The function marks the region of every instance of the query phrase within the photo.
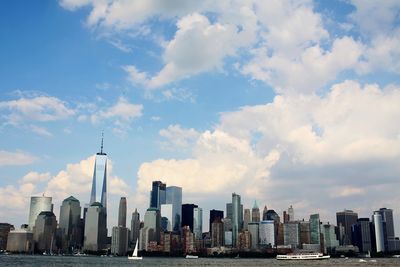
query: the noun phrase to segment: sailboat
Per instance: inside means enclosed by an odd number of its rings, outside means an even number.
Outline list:
[[[142,260],[142,257],[138,257],[138,240],[137,240],[132,256],[128,256],[128,259],[133,260]]]

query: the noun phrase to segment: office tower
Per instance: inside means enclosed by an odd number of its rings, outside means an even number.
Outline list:
[[[350,210],[344,210],[344,211],[336,213],[337,223],[338,227],[342,226],[344,229],[344,236],[339,241],[340,245],[349,245],[353,244],[352,241],[351,230],[351,226],[356,223],[358,218],[358,214]]]
[[[263,211],[262,220],[268,220],[267,215],[268,209],[266,205],[265,204]]]
[[[309,219],[310,227],[310,244],[320,244],[320,219],[319,214],[312,214],[314,215],[310,215],[310,221]]]
[[[84,235],[84,250],[93,251],[98,251],[106,248],[107,236],[106,220],[107,216],[106,213],[106,209],[102,205],[102,204],[98,202],[94,202],[88,209],[86,215]]]
[[[259,245],[265,247],[275,247],[276,243],[275,242],[275,222],[272,220],[268,220],[264,221],[261,221],[259,224]]]
[[[289,221],[295,221],[294,216],[294,210],[291,204],[290,207],[288,209],[288,217]]]
[[[289,245],[293,248],[298,248],[300,244],[299,233],[299,224],[296,222],[289,222],[285,224],[284,225],[283,229],[284,237],[284,245]]]
[[[259,241],[259,222],[250,222],[248,225],[248,231],[250,232],[251,238],[251,249],[254,250],[258,249]]]
[[[226,206],[226,217],[232,220],[232,203],[227,203]]]
[[[83,230],[81,226],[81,217],[80,219],[81,212],[81,208],[79,200],[71,196],[65,199],[64,199],[60,208],[59,227],[61,231],[61,246],[62,251],[67,252],[72,252],[73,249],[80,248],[82,245]]]
[[[232,196],[232,245],[235,247],[239,246],[238,245],[238,236],[240,229],[240,217],[241,199],[239,194],[233,193]]]
[[[179,232],[181,231],[182,207],[182,189],[181,187],[173,186],[168,186],[170,187],[166,187],[166,204],[172,204],[172,218],[171,222],[172,230],[170,231]]]
[[[277,227],[276,234],[277,232],[276,237],[276,243],[278,246],[283,245],[284,245],[284,224],[280,222],[276,223],[275,224],[276,229]]]
[[[221,219],[222,218],[216,217],[212,223],[211,226],[211,247],[220,247],[224,245],[224,225]]]
[[[182,207],[182,227],[185,226],[189,226],[192,232],[193,230],[193,224],[194,212],[193,214],[194,208],[197,208],[198,206],[194,204],[183,204]]]
[[[373,220],[375,232],[376,248],[376,252],[385,252],[385,248],[384,229],[384,223],[382,217],[382,216],[379,211],[375,211],[373,215]]]
[[[254,203],[253,209],[252,207],[251,221],[254,222],[260,222],[260,211],[256,201]]]
[[[131,225],[131,233],[132,247],[135,247],[136,243],[139,238],[140,224],[140,214],[138,213],[136,207],[135,210],[132,214]]]
[[[111,251],[112,254],[120,255],[124,255],[127,253],[129,240],[129,231],[126,225],[127,202],[125,197],[121,197],[119,204],[118,221],[118,226],[116,226],[112,228]]]
[[[35,250],[39,252],[51,252],[57,249],[56,246],[55,234],[57,225],[56,217],[53,212],[49,211],[42,211],[37,217],[35,221],[35,225],[33,231],[33,239],[35,243]]]
[[[299,222],[300,234],[300,244],[310,244],[310,222],[308,221],[301,221]]]
[[[171,204],[161,204],[161,230],[164,231],[168,231],[168,232],[172,231],[172,225],[173,209],[173,205]]]
[[[289,213],[288,215],[287,211],[283,211],[283,223],[285,223],[289,222]]]
[[[224,217],[224,212],[220,210],[218,210],[212,209],[214,210],[210,210],[209,223],[209,229],[211,237],[212,235],[212,227],[211,227],[213,222],[217,219],[222,220]]]
[[[238,243],[239,243],[238,246],[239,250],[249,250],[251,247],[251,235],[249,231],[248,230],[244,230],[239,233],[238,240],[239,240]]]
[[[335,230],[335,226],[328,224],[330,223],[324,223],[326,224],[322,224],[321,231],[323,235],[324,252],[326,253],[330,253],[331,252],[338,246],[339,246],[339,243],[336,237]]]
[[[8,223],[0,223],[0,250],[6,250],[7,246],[7,241],[8,235],[11,230],[14,230],[14,226]]]
[[[32,197],[31,198],[30,206],[29,219],[29,224],[28,228],[32,231],[37,217],[42,211],[48,211],[52,212],[53,208],[52,207],[52,197],[38,196],[34,196]]]
[[[189,227],[190,226],[183,226],[182,229],[182,237],[183,253],[186,254],[190,254],[194,252],[194,236]]]
[[[370,228],[371,224],[369,218],[358,218],[356,224],[352,225],[352,238],[354,245],[358,247],[360,252],[362,252],[366,253],[372,251],[372,247],[371,230]]]
[[[393,210],[391,209],[384,208],[380,208],[378,212],[381,214],[383,222],[385,222],[386,226],[386,229],[387,239],[394,239],[395,237],[394,225],[393,216]]]
[[[160,231],[161,217],[159,209],[155,208],[148,208],[144,216],[144,225],[142,229],[140,229],[140,249],[143,250],[148,250],[148,246],[150,241],[160,242]]]
[[[225,246],[232,246],[232,220],[230,218],[226,217],[223,222],[224,224],[224,242]]]
[[[276,222],[280,222],[280,218],[278,214],[273,210],[268,210],[264,213],[263,218],[265,217],[266,219],[264,220],[272,220]]]
[[[7,249],[5,249],[9,252],[18,253],[33,253],[34,248],[33,233],[26,228],[25,229],[11,230],[8,235],[7,244]]]
[[[152,184],[152,189],[150,195],[150,208],[155,208],[159,210],[161,209],[161,204],[166,204],[166,184],[161,182],[162,181],[153,181]]]
[[[197,207],[193,209],[193,228],[194,238],[197,239],[202,239],[202,220],[203,222],[202,215],[202,208]]]
[[[248,223],[250,222],[251,218],[251,216],[250,209],[244,209],[244,215],[243,226],[243,230],[248,230]]]
[[[91,193],[89,205],[91,206],[94,202],[99,202],[104,210],[105,214],[107,214],[107,154],[103,152],[103,137],[102,135],[101,147],[100,152],[97,153],[95,159],[94,169],[92,183]],[[101,181],[101,176],[103,178]]]
[[[118,222],[118,226],[126,227],[126,222],[127,204],[126,197],[121,197],[119,204]]]

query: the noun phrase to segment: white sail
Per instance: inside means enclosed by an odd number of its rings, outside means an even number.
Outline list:
[[[133,260],[141,260],[142,258],[143,257],[138,257],[138,240],[137,240],[132,256],[128,256],[128,259]]]

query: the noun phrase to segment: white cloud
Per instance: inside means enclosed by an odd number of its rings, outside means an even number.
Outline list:
[[[47,137],[51,137],[54,135],[46,129],[46,128],[35,125],[30,125],[29,129],[33,132],[39,135],[41,135]]]
[[[51,174],[48,172],[44,173],[40,173],[32,171],[28,173],[18,182],[23,184],[28,183],[37,183],[44,182],[48,181],[51,177]]]
[[[193,144],[193,143],[200,135],[201,134],[194,129],[193,128],[187,129],[182,128],[179,124],[175,124],[177,125],[170,125],[165,129],[163,129],[159,131],[159,135],[163,137],[168,141],[162,144],[166,148],[172,147],[177,148],[188,148],[188,146]]]
[[[28,165],[33,163],[39,159],[29,153],[22,151],[18,151],[13,152],[2,150],[0,150],[0,166],[24,165]]]

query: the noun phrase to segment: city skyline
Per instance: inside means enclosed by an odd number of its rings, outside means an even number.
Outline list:
[[[104,149],[107,153],[107,226],[117,225],[119,197],[127,197],[127,217],[136,209],[143,217],[148,206],[149,185],[154,180],[183,188],[183,203],[193,203],[203,209],[203,231],[209,229],[208,210],[224,210],[232,192],[239,194],[244,209],[251,209],[256,199],[261,212],[265,204],[280,213],[293,204],[296,218],[308,218],[309,214],[319,213],[321,220],[335,222],[335,212],[346,209],[356,211],[360,217],[371,217],[370,211],[384,207],[392,208],[395,223],[400,221],[398,186],[400,182],[400,97],[399,64],[400,56],[399,1],[267,1],[226,1],[215,3],[211,1],[112,1],[106,2],[61,0],[36,3],[6,1],[0,2],[0,63],[0,222],[8,222],[17,226],[29,222],[30,196],[53,197],[54,213],[57,217],[62,201],[72,195],[84,206],[90,199],[96,154],[104,131]],[[396,223],[395,232],[400,233],[400,226]]]

